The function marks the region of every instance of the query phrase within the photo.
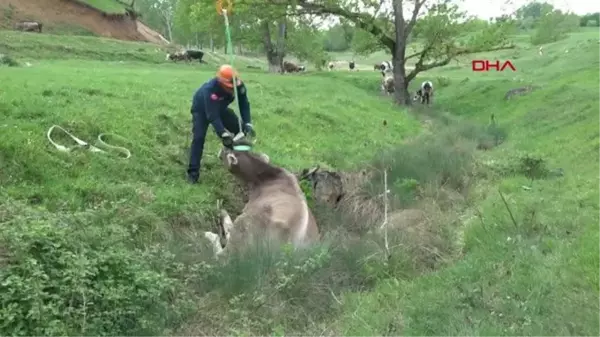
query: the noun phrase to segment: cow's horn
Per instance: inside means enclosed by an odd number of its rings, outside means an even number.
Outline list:
[[[320,165],[317,165],[317,166],[311,169],[308,169],[307,172],[303,172],[301,176],[301,179],[304,179],[318,171],[320,167]]]

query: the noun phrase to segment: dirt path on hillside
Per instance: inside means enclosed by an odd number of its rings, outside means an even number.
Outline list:
[[[132,20],[122,20],[124,21],[111,20],[105,17],[99,12],[67,0],[0,0],[0,7],[6,9],[12,6],[14,8],[10,18],[11,24],[20,20],[36,20],[48,27],[61,24],[66,25],[80,26],[101,36],[123,40],[146,41],[146,37],[137,31],[136,21]]]
[[[137,31],[143,36],[144,36],[147,41],[152,42],[157,44],[168,45],[170,42],[160,34],[147,26],[138,20],[137,22],[136,20],[137,27]]]

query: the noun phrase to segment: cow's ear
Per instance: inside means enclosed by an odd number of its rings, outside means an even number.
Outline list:
[[[226,159],[227,157],[228,166],[238,165],[238,160],[234,153],[228,153]]]
[[[266,163],[269,163],[270,161],[270,157],[267,155],[263,153],[260,153],[258,157],[259,157],[259,159]]]

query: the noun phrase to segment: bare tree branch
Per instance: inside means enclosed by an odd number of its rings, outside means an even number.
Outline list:
[[[416,0],[414,8],[412,13],[411,18],[407,25],[406,24],[404,39],[408,38],[417,21],[417,18],[422,6],[424,5],[427,0]]]
[[[307,0],[298,0],[298,4],[308,13],[325,15],[324,14],[340,16],[345,18],[353,22],[362,29],[370,33],[379,39],[384,46],[388,47],[392,52],[395,48],[396,41],[387,35],[381,28],[374,24],[375,19],[371,15],[362,13],[352,12],[336,6],[328,6],[324,4],[319,4],[311,2]]]

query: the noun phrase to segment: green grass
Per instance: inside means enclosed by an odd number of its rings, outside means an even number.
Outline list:
[[[26,33],[3,31],[0,41],[0,52],[5,53],[27,60],[59,60],[70,59],[121,62],[122,61],[171,64],[172,62],[165,61],[165,55],[168,49],[154,44],[143,42],[126,42],[114,39],[90,36],[72,35],[66,36],[42,35],[34,33]],[[234,64],[243,70],[247,65],[259,66],[266,69],[266,60],[243,56],[236,56]],[[226,63],[230,60],[227,55],[205,51],[204,59],[212,70],[216,64]],[[202,68],[207,66],[194,62],[186,66]],[[39,47],[30,49],[31,44]]]
[[[125,14],[126,6],[122,3],[118,1],[114,0],[78,0],[100,10],[108,14]]]
[[[407,281],[394,279],[382,283],[374,293],[354,294],[347,298],[345,319],[339,325],[345,335],[379,335],[387,333],[417,335],[598,335],[598,150],[598,32],[584,32],[574,35],[568,40],[545,46],[545,57],[538,57],[535,49],[519,52],[517,73],[473,74],[461,69],[434,71],[428,78],[446,77],[450,84],[436,92],[436,109],[446,110],[471,120],[486,121],[493,112],[500,123],[509,129],[509,140],[496,150],[486,153],[481,160],[497,172],[475,189],[481,191],[465,222],[463,259],[451,267],[414,280]],[[510,168],[526,154],[544,158],[549,168],[564,168],[565,177],[532,181],[521,175],[513,175]],[[541,86],[541,90],[507,102],[502,99],[507,90],[524,85],[519,79]],[[497,191],[502,191],[515,217],[515,225]],[[512,51],[494,54],[499,59],[511,56]],[[564,56],[564,49],[570,49],[578,55]]]
[[[240,210],[238,189],[214,156],[219,144],[212,132],[208,137],[200,186],[188,186],[184,180],[190,133],[189,103],[194,90],[213,74],[214,66],[169,64],[155,46],[96,38],[12,33],[0,37],[0,50],[19,60],[30,60],[32,67],[0,67],[0,129],[0,304],[0,332],[9,335],[94,334],[283,335],[287,334],[372,335],[598,335],[598,227],[599,199],[598,32],[584,31],[545,47],[546,55],[540,58],[535,47],[486,55],[499,58],[515,57],[518,73],[472,74],[469,67],[451,65],[421,75],[412,85],[432,78],[437,89],[433,108],[415,107],[416,118],[377,95],[379,76],[375,73],[311,73],[287,76],[241,71],[248,86],[258,138],[257,150],[266,152],[275,163],[295,171],[318,163],[344,170],[363,167],[375,160],[374,168],[388,168],[393,192],[404,203],[415,195],[406,191],[413,183],[438,190],[465,187],[464,201],[443,206],[438,195],[430,204],[435,222],[427,232],[392,232],[392,259],[382,259],[380,237],[372,234],[353,234],[348,214],[318,213],[326,242],[305,255],[253,251],[220,267],[207,264],[202,232],[214,226],[216,199],[225,199],[225,208]],[[134,156],[127,160],[111,155],[79,151],[69,154],[57,152],[46,140],[45,132],[53,124],[62,125],[84,140],[93,141],[101,131],[122,136],[110,138],[111,144],[129,147]],[[492,112],[508,135],[503,144],[489,151],[476,153],[473,148]],[[564,175],[531,180],[525,173],[524,162],[541,158],[540,171],[562,168]],[[541,89],[506,102],[503,98],[507,90],[532,83]],[[419,136],[420,118],[434,120],[433,128]],[[430,200],[411,200],[421,206]],[[498,191],[506,198],[509,212]]]
[[[200,186],[188,186],[184,180],[190,139],[190,101],[196,88],[215,73],[213,67],[119,61],[125,46],[137,48],[138,44],[113,43],[113,49],[97,49],[103,61],[81,60],[78,54],[71,54],[72,60],[55,60],[52,48],[39,50],[40,59],[17,48],[12,39],[5,42],[17,56],[28,56],[32,67],[2,67],[0,82],[4,83],[0,98],[4,130],[1,134],[0,176],[2,201],[2,246],[10,250],[11,267],[9,276],[19,292],[2,297],[3,308],[9,306],[15,298],[32,295],[27,303],[12,311],[16,316],[4,316],[2,330],[12,334],[103,334],[137,334],[162,333],[164,328],[180,325],[179,319],[197,301],[209,301],[215,294],[193,287],[187,288],[179,276],[181,269],[193,268],[197,277],[209,275],[201,269],[201,232],[213,228],[216,199],[226,199],[226,207],[234,207],[240,196],[232,196],[233,183],[215,157],[219,143],[212,133],[208,136]],[[379,99],[350,84],[340,86],[336,80],[312,76],[283,76],[241,72],[249,88],[254,121],[258,134],[257,150],[268,152],[274,162],[296,171],[319,163],[346,169],[371,158],[373,149],[389,147],[418,130],[418,122],[406,116],[389,120],[388,132],[382,132],[382,122],[394,111],[391,103]],[[84,151],[67,154],[55,151],[45,138],[45,132],[53,124],[62,125],[84,140],[93,142],[99,133],[108,132],[122,137],[113,137],[113,144],[128,147],[134,155],[130,160]],[[89,50],[72,42],[82,43],[89,38],[60,37],[58,44]],[[28,264],[27,256],[39,250],[37,266]],[[28,285],[34,274],[42,276],[40,286]],[[39,301],[56,311],[34,311]],[[80,266],[74,276],[63,268],[74,265]],[[190,265],[181,263],[189,254],[196,255]],[[63,294],[58,298],[51,298],[49,287]],[[94,304],[90,307],[80,304],[84,295]],[[148,302],[150,296],[173,309]],[[337,92],[316,91],[325,87],[337,87]],[[80,325],[84,311],[88,320],[87,326]],[[63,270],[64,277],[53,276],[54,270]],[[61,300],[73,296],[78,304]],[[74,281],[80,285],[80,290],[72,290]],[[339,139],[352,140],[341,146]],[[121,318],[121,310],[131,314]],[[88,275],[103,282],[92,282]],[[363,118],[365,111],[369,111],[369,119]]]

